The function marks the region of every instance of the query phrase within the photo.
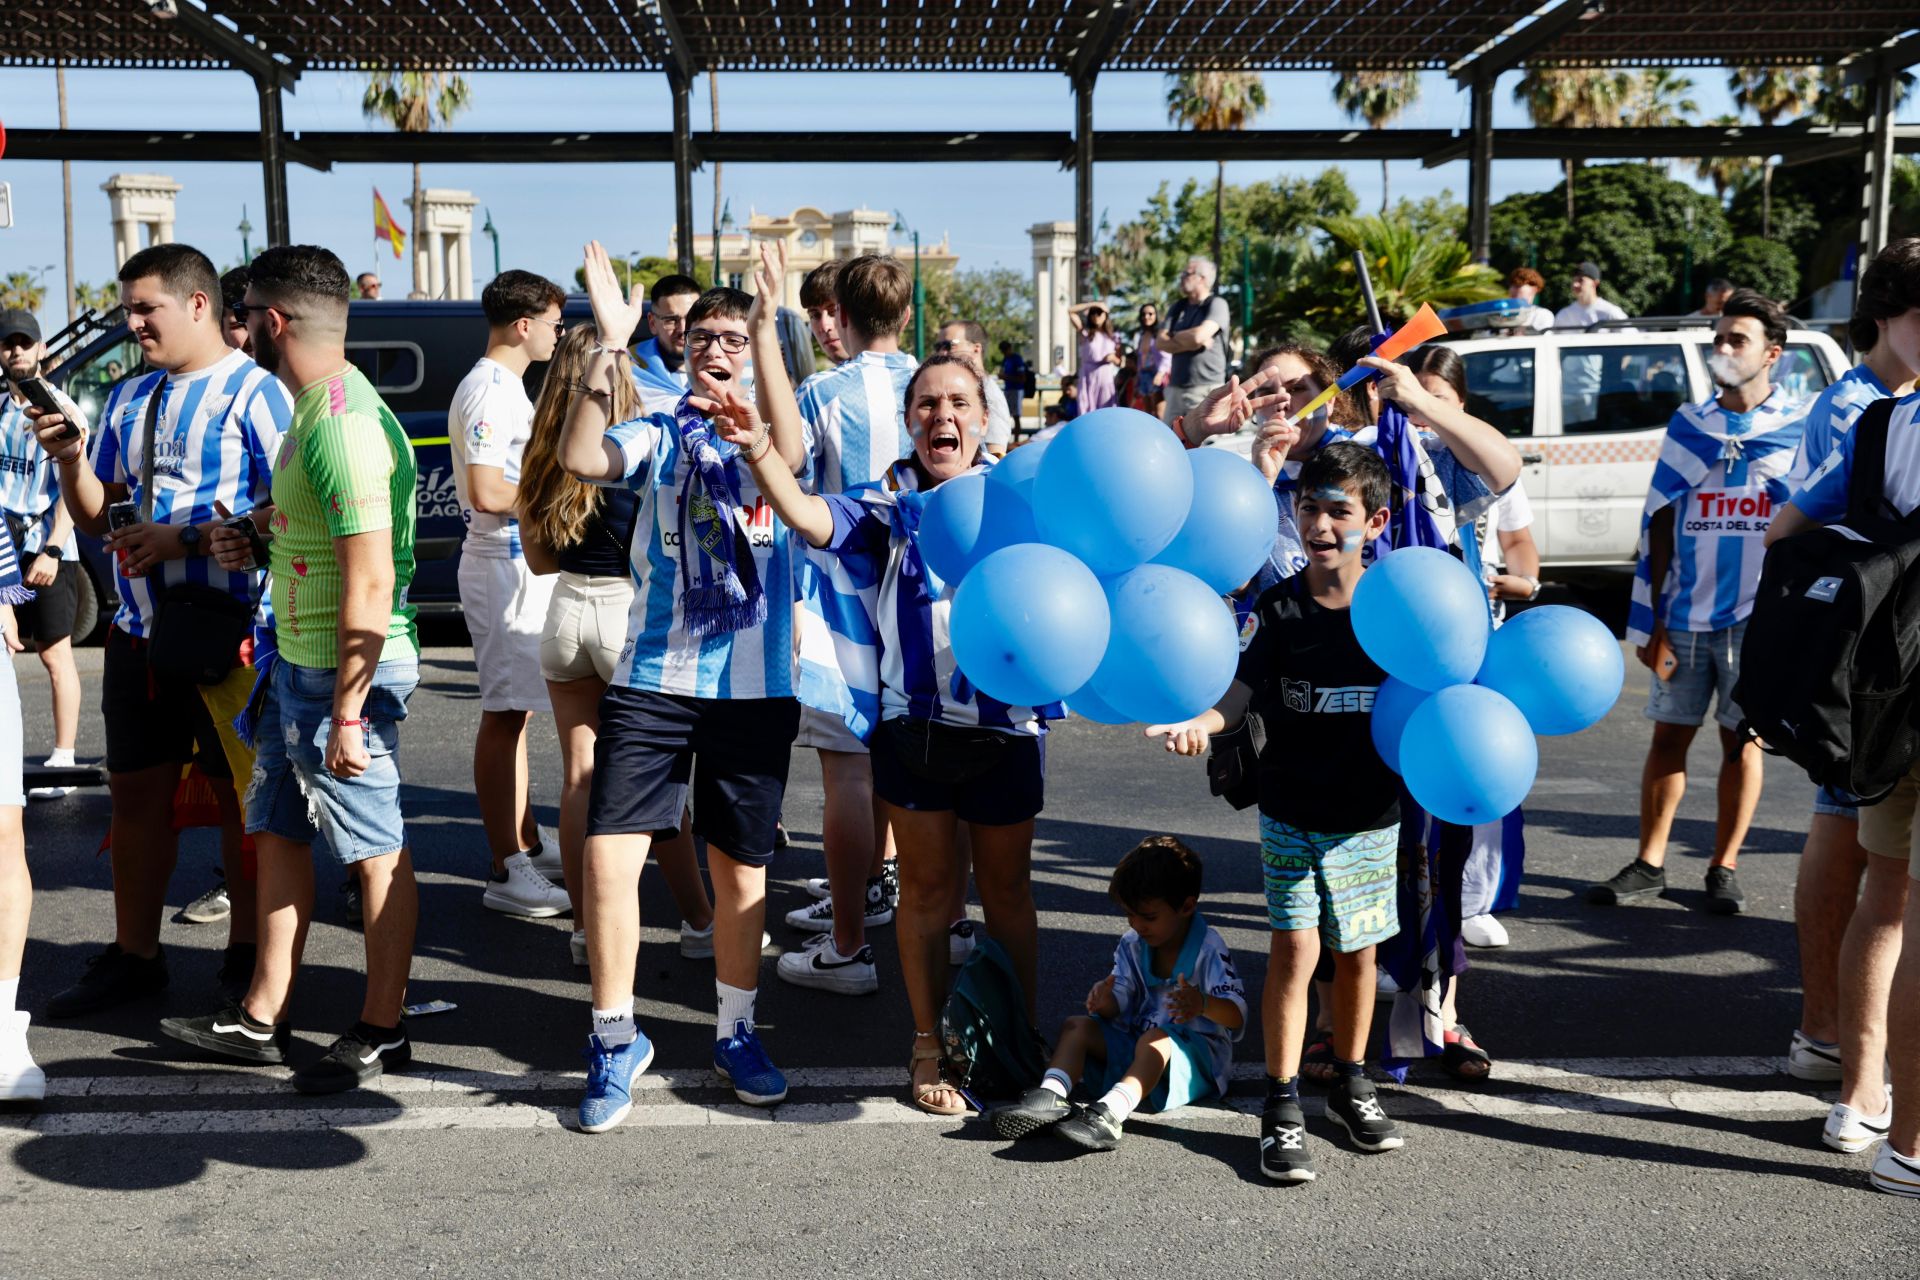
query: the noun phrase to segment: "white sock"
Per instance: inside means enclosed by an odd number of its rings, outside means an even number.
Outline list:
[[[47,758],[44,764],[48,767],[72,767],[75,763],[74,748],[55,749]]]
[[[20,980],[17,976],[10,979],[0,979],[0,1014],[9,1014],[17,1010],[17,999]]]
[[[1117,1083],[1105,1094],[1099,1100],[1119,1122],[1124,1122],[1141,1103],[1141,1095],[1135,1087],[1123,1080]]]
[[[703,929],[696,929],[683,919],[682,926],[683,932],[690,936],[701,937],[713,935],[714,927],[714,921],[710,920],[709,924]]]
[[[610,1047],[632,1043],[637,1039],[637,1028],[634,1015],[634,1001],[630,996],[622,1005],[609,1009],[592,1009],[593,1033]]]
[[[1064,1100],[1071,1094],[1073,1082],[1065,1072],[1057,1068],[1049,1068],[1043,1077],[1039,1087],[1048,1090]]]
[[[736,1022],[744,1022],[749,1031],[754,1027],[754,1011],[757,991],[737,988],[716,980],[717,1009],[716,1026],[716,1039],[725,1040],[734,1036]]]

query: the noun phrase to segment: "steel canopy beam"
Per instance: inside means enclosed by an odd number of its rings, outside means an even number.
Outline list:
[[[284,61],[263,45],[226,26],[188,0],[176,0],[171,15],[144,0],[122,0],[125,7],[149,11],[156,18],[166,21],[214,54],[253,76],[257,80],[264,79],[291,92],[302,70],[297,62]]]
[[[1541,6],[1527,25],[1510,27],[1446,69],[1448,74],[1462,84],[1470,84],[1478,75],[1491,77],[1521,64],[1571,29],[1575,24],[1598,17],[1602,9],[1602,0],[1560,0],[1557,6]]]

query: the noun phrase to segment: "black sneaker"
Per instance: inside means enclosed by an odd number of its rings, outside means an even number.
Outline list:
[[[1738,884],[1736,872],[1733,868],[1721,866],[1710,866],[1705,874],[1706,910],[1713,914],[1736,915],[1744,912],[1745,898]]]
[[[305,1094],[324,1094],[340,1092],[363,1086],[379,1078],[385,1068],[402,1068],[411,1062],[411,1046],[404,1023],[390,1033],[378,1032],[361,1023],[357,1024],[336,1041],[320,1059],[295,1072],[291,1080],[295,1089]]]
[[[1122,1136],[1122,1124],[1103,1103],[1096,1102],[1056,1124],[1053,1129],[1057,1135],[1076,1146],[1089,1151],[1110,1151],[1116,1148]]]
[[[1586,893],[1586,902],[1596,905],[1619,905],[1659,896],[1666,888],[1664,869],[1636,859],[1608,880],[1588,886]]]
[[[224,1057],[252,1063],[276,1065],[284,1063],[290,1040],[290,1023],[271,1026],[257,1022],[245,1015],[236,1002],[215,1015],[196,1018],[168,1018],[161,1020],[160,1029],[166,1036]]]
[[[216,981],[222,993],[232,1005],[238,1005],[249,989],[257,957],[257,945],[249,943],[233,943],[226,947],[221,965],[216,975]]]
[[[158,949],[152,959],[143,959],[122,951],[117,944],[108,944],[102,951],[87,961],[87,970],[77,983],[52,997],[45,1008],[47,1016],[55,1019],[78,1017],[108,1009],[165,989],[170,982],[164,952]]]
[[[988,1114],[987,1119],[996,1135],[1005,1139],[1019,1139],[1069,1118],[1073,1110],[1066,1100],[1052,1090],[1037,1087],[1027,1091],[1019,1101],[994,1108]]]
[[[1314,1180],[1317,1175],[1307,1144],[1303,1113],[1297,1102],[1289,1101],[1263,1110],[1260,1132],[1260,1171],[1266,1178],[1281,1182],[1305,1182]]]
[[[1405,1143],[1395,1124],[1380,1107],[1374,1085],[1363,1077],[1341,1077],[1329,1091],[1326,1106],[1327,1115],[1345,1129],[1351,1141],[1364,1152],[1382,1152],[1399,1148]]]
[[[347,879],[339,886],[342,897],[342,913],[346,924],[353,927],[361,927],[363,923],[363,911],[357,874],[350,870]]]
[[[881,876],[884,902],[889,913],[897,911],[900,895],[899,874],[896,860],[885,860],[883,864]]]

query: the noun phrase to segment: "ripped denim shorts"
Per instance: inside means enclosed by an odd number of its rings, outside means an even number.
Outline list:
[[[362,715],[372,723],[364,732],[370,762],[366,772],[351,778],[337,777],[325,769],[325,751],[331,733],[336,669],[304,667],[282,660],[276,665],[256,723],[256,766],[245,800],[246,832],[263,833],[310,845],[319,836],[342,866],[398,852],[406,843],[399,799],[400,783],[397,755],[400,721],[407,716],[407,701],[419,681],[417,658],[378,663]]]

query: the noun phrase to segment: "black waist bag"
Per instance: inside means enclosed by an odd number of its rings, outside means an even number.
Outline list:
[[[1266,735],[1263,722],[1257,713],[1248,708],[1239,726],[1212,737],[1207,767],[1210,793],[1224,799],[1236,810],[1244,810],[1258,801],[1259,756],[1266,750]]]
[[[926,780],[947,783],[966,783],[998,766],[1013,741],[1013,736],[992,730],[950,725],[918,719],[903,718],[884,721],[877,730],[886,748],[914,775]]]
[[[1920,732],[1914,725],[1920,690],[1920,522],[1888,510],[1883,495],[1885,446],[1893,400],[1883,400],[1868,409],[1856,426],[1848,513],[1844,526],[1823,528],[1783,539],[1769,549],[1741,653],[1740,678],[1733,695],[1743,711],[1742,733],[1801,766],[1815,783],[1851,793],[1870,804],[1882,799],[1920,758]]]
[[[207,685],[219,684],[233,670],[241,645],[251,631],[252,607],[218,589],[198,583],[182,583],[169,588],[161,598],[151,632],[148,653],[149,668],[158,679]]]

